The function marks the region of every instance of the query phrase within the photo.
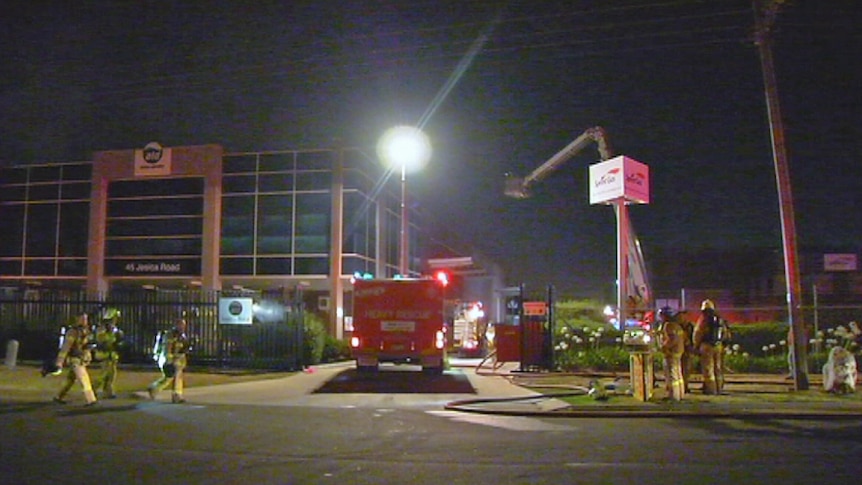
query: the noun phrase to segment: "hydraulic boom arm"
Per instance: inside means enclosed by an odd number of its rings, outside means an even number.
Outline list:
[[[524,178],[517,177],[507,174],[505,195],[516,198],[522,199],[530,197],[530,187],[535,183],[540,181],[584,149],[590,142],[594,142],[598,145],[598,149],[601,160],[608,160],[611,156],[611,150],[606,138],[604,129],[600,127],[594,127],[588,129],[568,145]]]

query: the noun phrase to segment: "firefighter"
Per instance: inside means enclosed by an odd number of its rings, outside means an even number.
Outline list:
[[[54,398],[54,402],[62,404],[66,403],[65,397],[76,381],[80,382],[86,402],[85,406],[91,406],[97,404],[97,399],[93,390],[88,372],[87,366],[91,360],[91,351],[92,343],[91,334],[88,322],[88,317],[85,312],[76,318],[72,327],[66,333],[54,365],[60,372],[65,367],[69,368],[65,384]]]
[[[123,332],[118,328],[119,310],[110,307],[104,314],[96,333],[96,339],[95,361],[100,363],[101,375],[96,379],[94,388],[96,392],[102,390],[102,398],[116,399],[115,386],[119,357],[119,352],[123,337]]]
[[[170,383],[172,391],[172,403],[184,403],[183,392],[183,375],[187,362],[187,354],[190,347],[189,339],[186,333],[187,323],[183,318],[177,320],[173,329],[163,336],[163,345],[157,350],[162,376],[148,387],[149,399],[155,399],[156,395]]]
[[[681,312],[673,316],[681,326],[685,334],[684,345],[684,351],[681,360],[682,371],[684,384],[684,390],[686,394],[690,393],[690,380],[694,359],[696,352],[693,343],[694,324],[683,316]]]
[[[665,307],[659,310],[658,314],[659,330],[661,350],[664,356],[665,384],[668,400],[681,401],[685,394],[685,383],[682,364],[682,358],[685,351],[685,344],[686,336],[684,328],[678,320],[671,312],[670,308]]]
[[[701,313],[695,325],[693,340],[693,346],[700,356],[700,362],[703,379],[703,394],[720,394],[724,384],[723,369],[723,340],[728,336],[722,335],[724,329],[720,318],[715,309],[714,303],[708,299],[704,299],[701,305]]]

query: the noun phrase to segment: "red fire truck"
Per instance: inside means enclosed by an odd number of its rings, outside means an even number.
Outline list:
[[[349,343],[359,371],[376,371],[380,362],[411,363],[420,365],[425,372],[441,373],[444,367],[446,340],[444,316],[444,284],[434,279],[373,279],[371,280],[355,280],[353,290],[353,333]]]

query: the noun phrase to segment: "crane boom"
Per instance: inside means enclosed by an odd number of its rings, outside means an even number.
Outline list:
[[[598,126],[587,129],[567,146],[554,155],[526,177],[519,177],[507,175],[505,195],[516,198],[522,199],[530,197],[530,188],[534,183],[538,182],[582,151],[590,142],[594,142],[598,145],[598,149],[601,160],[608,160],[611,156],[611,150],[606,138],[604,129]]]

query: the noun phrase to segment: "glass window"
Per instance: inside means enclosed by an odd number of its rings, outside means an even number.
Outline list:
[[[43,256],[54,256],[57,232],[58,204],[30,204],[28,207],[27,220],[25,257]]]
[[[230,258],[222,257],[220,260],[220,273],[226,275],[249,275],[253,274],[253,259],[249,258]]]
[[[336,156],[336,152],[327,150],[325,151],[301,152],[297,152],[297,168],[302,170],[313,169],[318,169],[331,170]]]
[[[373,257],[374,247],[374,225],[376,204],[370,202],[363,196],[356,192],[349,192],[345,194],[344,219],[344,252],[361,254]]]
[[[296,258],[294,263],[295,265],[295,269],[294,274],[299,275],[328,275],[329,271],[329,261],[327,257],[304,257],[302,258]]]
[[[223,173],[232,173],[255,172],[257,164],[257,154],[248,154],[246,155],[235,155],[223,157]]]
[[[22,259],[16,259],[14,260],[0,260],[0,275],[15,276],[20,276],[22,273]]]
[[[0,212],[2,212],[2,217],[0,217],[0,246],[0,257],[8,257],[21,256],[24,230],[24,221],[25,205],[0,205]]]
[[[292,171],[294,168],[294,153],[292,152],[285,153],[263,154],[260,158],[260,165],[259,172],[284,171]]]
[[[59,184],[42,184],[38,185],[31,185],[29,189],[28,200],[33,201],[53,201],[59,199]]]
[[[204,179],[201,177],[185,177],[183,178],[158,179],[115,181],[110,183],[108,189],[108,198],[149,197],[171,196],[182,195],[202,195],[204,187]]]
[[[297,235],[295,238],[295,253],[324,253],[328,252],[328,238],[325,236],[303,236]]]
[[[63,276],[86,276],[87,272],[87,259],[62,259],[58,261],[58,275]]]
[[[40,276],[53,276],[55,273],[54,269],[55,263],[53,259],[41,259],[37,260],[25,260],[24,275]]]
[[[66,181],[90,181],[92,177],[92,164],[88,163],[83,163],[81,164],[71,164],[62,166],[62,179]]]
[[[29,180],[31,183],[36,182],[54,182],[60,180],[60,172],[61,170],[59,165],[53,165],[51,166],[35,166],[30,168]]]
[[[0,183],[0,202],[15,201],[25,201],[26,197],[26,191],[27,187],[23,185],[8,186],[4,186]]]
[[[253,216],[255,211],[255,198],[250,196],[244,196],[240,197],[223,197],[222,202],[222,215],[241,216]]]
[[[299,191],[326,190],[331,190],[332,179],[331,172],[327,171],[316,171],[314,172],[297,172],[296,177],[296,190]]]
[[[290,237],[278,236],[261,236],[259,235],[257,239],[257,253],[266,255],[277,254],[290,254],[292,251],[291,243],[292,241]]]
[[[293,274],[291,270],[292,266],[290,258],[258,258],[257,263],[257,274],[262,275],[288,275]]]
[[[256,176],[252,175],[234,175],[232,176],[224,176],[222,180],[223,190],[222,188],[224,194],[235,193],[252,193],[256,191]]]
[[[376,182],[370,178],[364,173],[351,169],[349,169],[344,172],[345,175],[344,184],[345,189],[355,189],[367,195],[371,193]]]
[[[253,238],[250,234],[246,236],[223,236],[221,239],[221,254],[228,255],[253,255]]]
[[[200,256],[202,244],[201,238],[133,238],[131,239],[108,239],[106,243],[106,255],[110,257],[121,256],[182,256],[186,255],[191,256]]]
[[[108,217],[125,217],[169,215],[203,215],[203,197],[164,197],[162,198],[118,200],[109,200],[108,205]]]
[[[27,181],[27,173],[26,168],[4,168],[0,169],[0,186],[11,184],[25,184]]]
[[[342,262],[342,271],[344,275],[352,275],[357,272],[374,274],[374,262],[359,256],[344,256]]]
[[[106,232],[108,237],[151,236],[202,235],[203,219],[200,217],[174,217],[172,218],[144,218],[122,219],[112,219],[108,221]]]
[[[89,222],[89,203],[65,203],[60,205],[59,252],[59,256],[72,256],[87,257]]]
[[[90,197],[91,187],[89,183],[66,183],[61,185],[61,199],[67,200],[72,199],[89,199]]]
[[[289,173],[268,173],[260,175],[260,192],[285,192],[293,190],[293,175]]]

